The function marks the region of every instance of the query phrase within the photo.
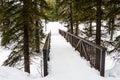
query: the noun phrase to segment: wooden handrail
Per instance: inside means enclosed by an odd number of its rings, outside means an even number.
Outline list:
[[[60,30],[59,29],[59,33],[63,36],[64,36],[64,39],[65,37],[67,41],[70,42],[73,47],[75,47],[76,50],[80,52],[81,57],[85,57],[85,60],[86,58],[89,62],[90,61],[91,66],[95,67],[96,69],[100,71],[100,75],[103,76],[104,76],[105,64],[105,56],[106,48],[105,48],[101,46],[96,45],[96,44],[82,38],[74,35],[68,32],[67,32]]]

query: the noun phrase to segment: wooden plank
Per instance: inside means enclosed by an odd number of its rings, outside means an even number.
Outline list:
[[[77,49],[79,45],[82,41],[83,40],[79,40],[75,48],[75,51]]]
[[[83,42],[80,44],[82,45],[85,56],[86,59],[89,60],[90,60],[87,52],[86,51],[86,50],[84,46]]]
[[[48,70],[47,57],[47,50],[43,49],[43,57],[44,69],[44,77],[48,75]]]

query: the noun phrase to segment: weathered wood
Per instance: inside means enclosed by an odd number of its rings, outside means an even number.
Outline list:
[[[81,42],[81,40],[79,40],[75,48],[75,51],[77,49]]]
[[[101,52],[101,62],[100,71],[100,75],[103,76],[105,75],[105,54],[104,54],[106,50],[104,47]]]
[[[89,57],[87,52],[85,48],[83,43],[81,43],[81,45],[83,49],[85,56],[86,59],[89,60]]]
[[[48,69],[47,58],[48,58],[47,55],[47,50],[45,49],[43,49],[43,56],[44,68],[44,76],[47,76],[48,74]]]

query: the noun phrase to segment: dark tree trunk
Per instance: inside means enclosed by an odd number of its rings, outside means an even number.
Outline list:
[[[97,5],[96,3],[97,8],[96,17],[96,44],[99,45],[101,44],[101,19],[102,13],[101,6],[102,0],[97,0]]]
[[[96,19],[96,44],[99,45],[101,44],[101,17],[102,13],[101,6],[102,0],[96,0],[97,2],[96,6],[97,6]],[[100,51],[97,50],[96,53],[97,53],[96,60],[95,68],[99,70],[100,72],[100,63],[99,65],[100,61]]]
[[[39,27],[39,20],[37,16],[35,19],[35,25],[36,23],[35,28],[35,50],[38,54],[40,51],[40,43],[39,30],[40,30]],[[38,9],[38,5],[37,2],[36,2],[34,6],[35,6],[36,9]],[[36,0],[36,1],[37,1],[37,0]]]
[[[45,18],[45,31],[47,31],[47,20]]]
[[[114,40],[113,39],[114,30],[115,26],[113,25],[115,25],[115,21],[114,17],[110,18],[109,17],[108,28],[108,32],[110,35],[110,41]]]
[[[109,17],[108,26],[108,32],[110,35],[111,31],[111,19]]]
[[[111,20],[111,29],[110,33],[111,31],[110,35],[111,37],[110,38],[111,42],[113,39],[114,29],[115,21],[114,16]]]
[[[75,35],[78,36],[78,31],[79,27],[78,29],[79,24],[77,20],[76,22],[76,26],[75,31]]]
[[[90,25],[89,29],[90,33],[90,38],[92,35],[92,21],[90,19]]]
[[[24,44],[24,53],[23,51],[24,55],[24,71],[30,73],[30,61],[29,56],[30,58],[29,54],[30,56],[29,51],[29,26],[30,28],[29,23],[29,17],[28,12],[29,14],[31,0],[23,0],[23,8],[24,22],[24,27],[23,25],[24,33],[24,38],[23,36]]]
[[[40,51],[40,45],[39,32],[39,24],[38,26],[39,22],[40,21],[36,20],[36,26],[35,33],[35,37],[36,41],[35,39],[36,52],[39,53]]]
[[[30,66],[29,53],[29,39],[28,30],[28,26],[26,25],[24,25],[24,68],[25,72],[31,73],[30,72]]]
[[[72,35],[73,33],[73,24],[72,11],[72,1],[70,1],[70,31]]]

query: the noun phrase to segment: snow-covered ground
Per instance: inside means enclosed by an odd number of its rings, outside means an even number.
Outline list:
[[[48,33],[51,29],[52,34],[51,41],[51,50],[50,54],[49,71],[49,75],[43,79],[36,68],[38,65],[40,61],[39,59],[35,61],[34,66],[32,63],[31,72],[33,74],[28,74],[19,70],[18,70],[14,68],[7,67],[1,66],[0,69],[0,80],[33,80],[120,80],[120,78],[111,77],[107,76],[108,77],[102,77],[100,76],[98,71],[93,68],[91,68],[89,62],[88,62],[84,59],[79,56],[79,53],[74,50],[74,48],[72,48],[70,44],[66,42],[66,41],[63,37],[58,34],[58,29],[62,29],[65,30],[67,29],[62,26],[64,25],[62,25],[57,22],[49,22],[47,25],[47,31]],[[114,75],[119,75],[119,68],[118,67],[116,68],[113,65],[114,61],[113,63],[111,59],[108,55],[106,62],[107,67],[107,74],[111,73],[116,72],[118,71],[118,73],[114,73]],[[0,64],[2,64],[4,58],[5,59],[7,56],[11,52],[5,49],[0,48]],[[113,66],[115,69],[111,69]],[[4,51],[6,52],[3,52]],[[118,65],[119,67],[119,64]]]

